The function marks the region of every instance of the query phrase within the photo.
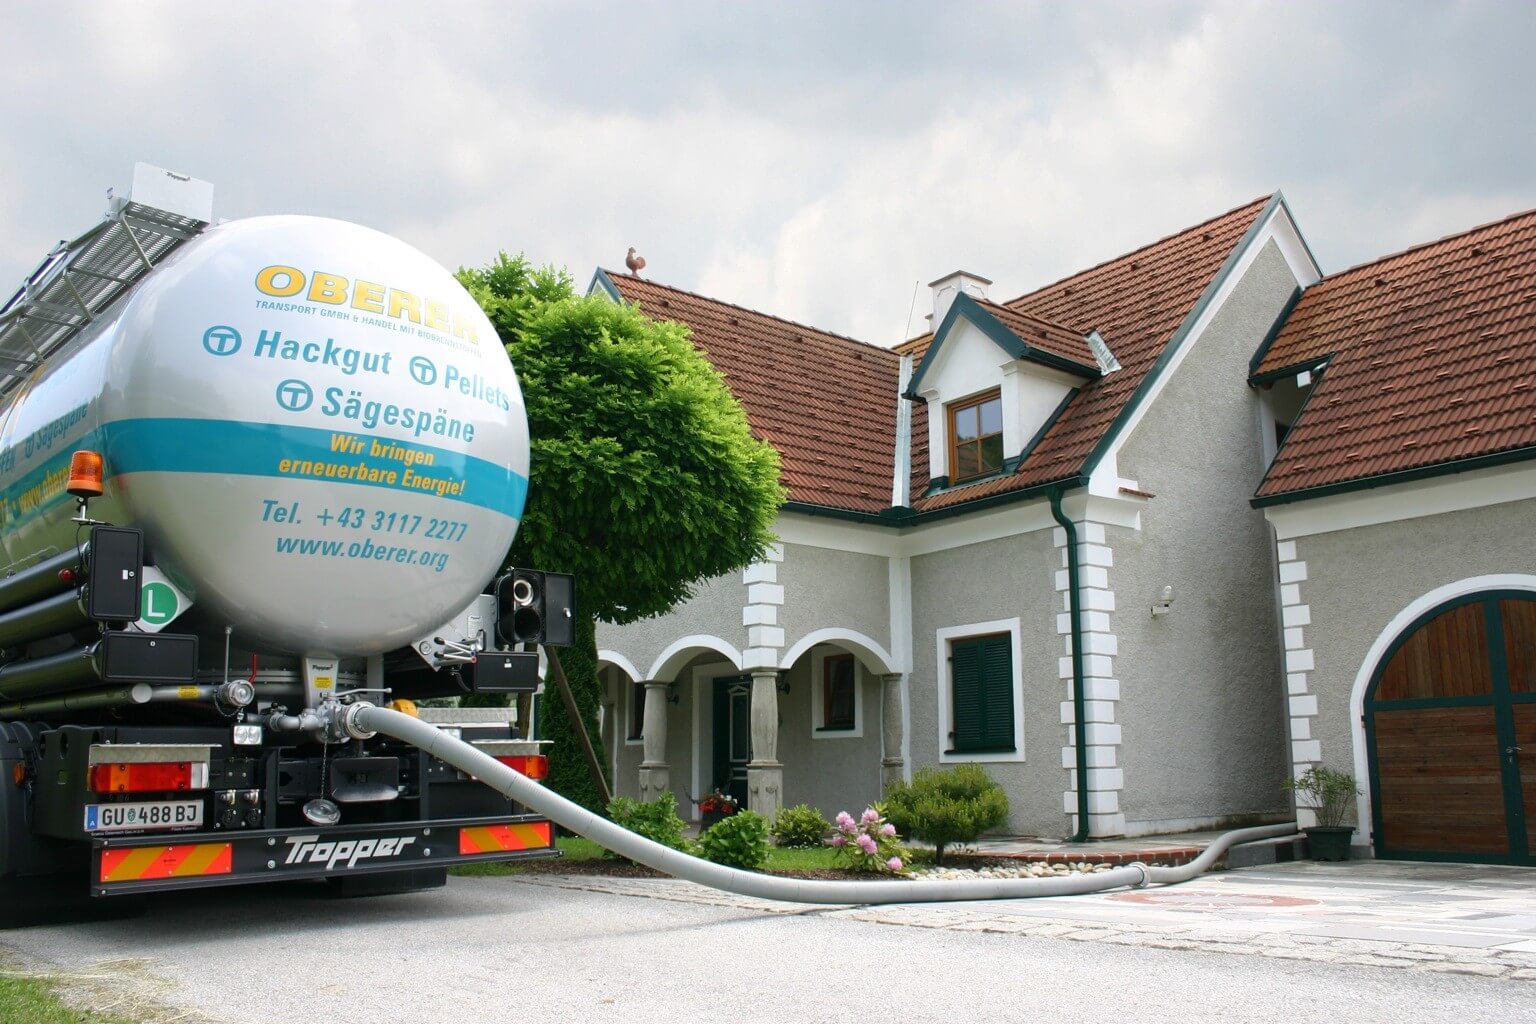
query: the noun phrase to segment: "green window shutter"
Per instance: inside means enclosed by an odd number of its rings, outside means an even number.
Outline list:
[[[1011,637],[1005,634],[987,637],[979,641],[983,671],[982,703],[984,724],[982,742],[989,749],[1014,749],[1013,691]]]
[[[954,641],[951,646],[952,718],[952,748],[960,751],[976,749],[983,744],[982,654],[980,644],[975,641]]]
[[[951,642],[952,749],[956,751],[1010,751],[1015,750],[1011,637],[1007,633]]]

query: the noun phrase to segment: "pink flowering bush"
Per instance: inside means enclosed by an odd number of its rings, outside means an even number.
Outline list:
[[[895,827],[885,819],[882,809],[878,806],[867,808],[857,820],[845,810],[836,816],[833,835],[825,842],[836,850],[839,859],[855,870],[901,874],[905,871],[907,854],[901,845]]]

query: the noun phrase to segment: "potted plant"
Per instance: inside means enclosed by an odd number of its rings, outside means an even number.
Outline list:
[[[1353,774],[1334,770],[1322,765],[1311,765],[1301,776],[1286,781],[1287,788],[1298,794],[1305,795],[1317,818],[1317,825],[1303,829],[1307,837],[1309,851],[1313,859],[1321,861],[1340,861],[1349,859],[1351,838],[1355,827],[1344,823],[1359,791]]]
[[[700,798],[697,803],[700,813],[700,831],[705,831],[721,820],[734,814],[739,810],[739,805],[735,798],[717,789]]]

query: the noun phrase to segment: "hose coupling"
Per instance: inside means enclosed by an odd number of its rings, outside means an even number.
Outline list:
[[[329,701],[326,707],[331,710],[329,723],[333,736],[339,741],[348,739],[365,740],[370,739],[377,735],[376,731],[366,729],[357,721],[362,712],[375,706],[367,701],[359,701],[344,703]]]
[[[215,697],[217,702],[227,707],[237,708],[244,708],[248,706],[255,700],[256,694],[254,685],[245,679],[228,680],[220,685],[215,689]]]
[[[1142,862],[1138,861],[1128,865],[1139,871],[1142,879],[1131,887],[1137,889],[1143,889],[1149,887],[1152,879],[1151,870],[1149,866]]]

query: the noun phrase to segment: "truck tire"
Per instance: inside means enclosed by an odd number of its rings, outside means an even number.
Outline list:
[[[82,877],[72,873],[67,875],[9,876],[0,880],[0,929],[31,927],[70,923],[130,918],[142,915],[148,906],[147,896],[127,896],[96,899],[89,895]]]
[[[337,898],[356,898],[406,893],[429,890],[444,887],[447,881],[447,868],[422,868],[396,872],[372,873],[331,878],[327,879],[328,895]]]

